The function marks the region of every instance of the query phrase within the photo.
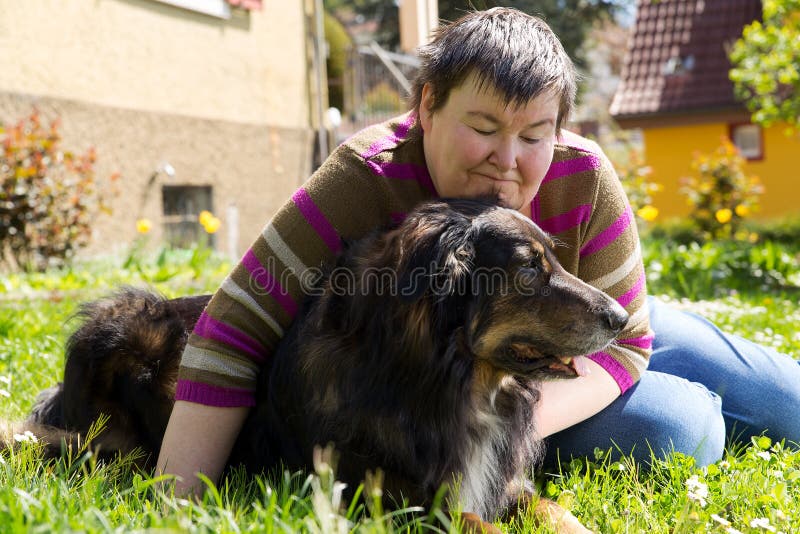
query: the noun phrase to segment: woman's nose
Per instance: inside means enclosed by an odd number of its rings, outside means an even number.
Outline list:
[[[496,166],[502,173],[510,170],[516,168],[516,147],[514,141],[509,139],[500,139],[494,147],[488,161]]]

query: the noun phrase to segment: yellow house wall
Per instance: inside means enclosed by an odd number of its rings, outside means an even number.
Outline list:
[[[691,174],[690,166],[695,152],[711,152],[721,144],[722,137],[728,135],[728,126],[725,122],[684,126],[643,129],[646,161],[653,169],[652,179],[664,186],[663,190],[654,196],[654,203],[664,218],[686,216],[689,210],[685,197],[678,192],[681,177]],[[784,126],[778,125],[763,130],[764,142],[764,160],[746,162],[745,173],[759,175],[766,190],[760,201],[761,210],[754,215],[759,218],[777,217],[800,214],[800,195],[798,191],[800,179],[800,166],[796,160],[800,152],[800,137],[786,137],[783,132]]]
[[[150,0],[0,0],[0,68],[2,89],[8,92],[78,100],[107,106],[238,122],[268,124],[279,127],[309,127],[307,67],[303,3],[299,1],[266,2],[260,11],[235,10],[232,20],[224,20]],[[220,88],[219,79],[230,81]]]

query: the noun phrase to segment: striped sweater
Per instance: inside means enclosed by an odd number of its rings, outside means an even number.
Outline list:
[[[427,169],[422,146],[422,132],[412,112],[364,130],[342,144],[267,224],[205,308],[189,339],[181,361],[175,399],[217,406],[253,406],[257,372],[276,346],[298,311],[309,275],[325,264],[332,264],[344,241],[360,238],[376,228],[401,219],[421,201],[438,196]],[[617,299],[631,315],[631,320],[614,345],[589,357],[613,375],[622,393],[632,386],[646,367],[652,339],[647,313],[645,279],[634,216],[613,168],[597,144],[565,131],[556,144],[553,161],[531,206],[532,219],[563,244],[555,252],[567,270]]]

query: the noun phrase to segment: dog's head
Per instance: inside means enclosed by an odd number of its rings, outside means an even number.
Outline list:
[[[616,301],[567,272],[559,263],[553,251],[555,245],[548,235],[531,221],[514,210],[500,207],[489,201],[456,199],[430,202],[415,210],[394,233],[399,251],[399,295],[418,310],[416,323],[428,322],[434,333],[460,337],[469,352],[482,363],[502,372],[533,378],[577,376],[574,357],[599,351],[608,345],[626,325],[629,315]]]

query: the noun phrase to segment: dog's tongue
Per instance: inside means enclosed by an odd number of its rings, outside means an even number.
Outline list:
[[[573,358],[572,365],[578,376],[585,376],[591,373],[585,357],[583,356],[578,356]]]

